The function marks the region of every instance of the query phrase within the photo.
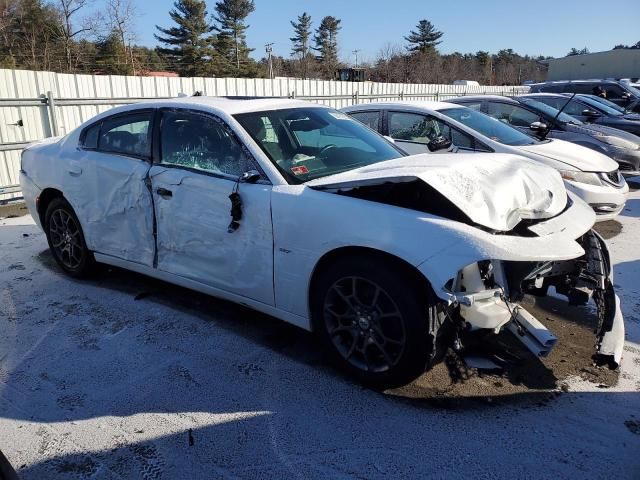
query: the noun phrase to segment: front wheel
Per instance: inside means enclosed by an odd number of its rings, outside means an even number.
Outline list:
[[[95,262],[93,254],[87,247],[80,223],[70,204],[62,198],[55,198],[48,206],[46,211],[44,228],[49,246],[55,260],[64,271],[75,277],[83,277],[88,275],[93,269]]]
[[[436,314],[434,296],[430,289],[421,287],[410,272],[393,262],[385,259],[374,261],[366,258],[352,257],[335,263],[322,271],[314,285],[315,292],[312,298],[312,318],[314,325],[332,360],[364,384],[377,388],[393,388],[410,382],[422,374],[431,364],[433,357],[433,337],[429,334],[430,316]]]

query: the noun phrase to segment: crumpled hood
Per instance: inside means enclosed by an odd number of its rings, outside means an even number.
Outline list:
[[[391,182],[400,183],[421,180],[440,193],[462,211],[475,223],[497,231],[511,231],[522,219],[543,219],[555,216],[563,210],[567,201],[565,186],[558,172],[551,168],[516,155],[488,154],[443,154],[439,155],[421,154],[382,162],[307,182],[306,186],[327,190],[342,190]]]
[[[558,139],[553,139],[547,142],[541,142],[536,144],[517,147],[519,149],[563,163],[580,170],[588,172],[609,172],[618,169],[618,164],[614,160],[607,156],[592,149]]]

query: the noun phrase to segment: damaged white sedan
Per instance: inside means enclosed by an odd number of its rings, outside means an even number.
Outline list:
[[[596,358],[615,368],[621,358],[624,330],[618,299],[613,290],[611,263],[605,242],[591,229],[596,215],[586,204],[566,190],[557,171],[519,157],[495,154],[492,162],[477,162],[473,155],[417,155],[408,157],[381,136],[343,114],[323,106],[288,100],[241,100],[195,97],[164,101],[147,102],[103,112],[63,138],[32,145],[22,154],[21,185],[31,214],[45,231],[54,258],[68,274],[85,276],[96,262],[119,266],[251,307],[317,333],[332,358],[363,382],[380,387],[399,385],[413,380],[440,359],[440,352],[451,347],[463,352],[467,344],[509,330],[539,357],[547,355],[556,337],[517,303],[526,292],[543,296],[550,285],[576,305],[595,300],[600,322],[596,335]]]

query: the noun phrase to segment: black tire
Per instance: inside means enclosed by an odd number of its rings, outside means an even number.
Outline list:
[[[311,310],[313,326],[331,360],[350,375],[367,386],[377,389],[393,388],[410,383],[431,367],[433,358],[433,340],[429,333],[429,315],[435,315],[436,298],[431,289],[420,284],[409,269],[385,258],[355,256],[340,259],[319,272],[313,286]],[[380,305],[375,308],[370,307],[377,301]],[[390,313],[396,308],[398,315]],[[382,353],[383,348],[389,351]]]
[[[9,462],[0,450],[0,480],[18,480],[18,477],[15,471]]]
[[[69,203],[64,198],[54,198],[46,209],[44,227],[49,247],[55,260],[62,269],[71,276],[78,278],[86,277],[92,272],[95,265],[95,259],[93,253],[87,248],[83,232],[78,218]]]

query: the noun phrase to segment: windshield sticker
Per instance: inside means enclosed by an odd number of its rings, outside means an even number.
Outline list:
[[[300,175],[309,173],[309,171],[307,167],[305,166],[295,166],[291,168],[291,172],[295,175]]]

